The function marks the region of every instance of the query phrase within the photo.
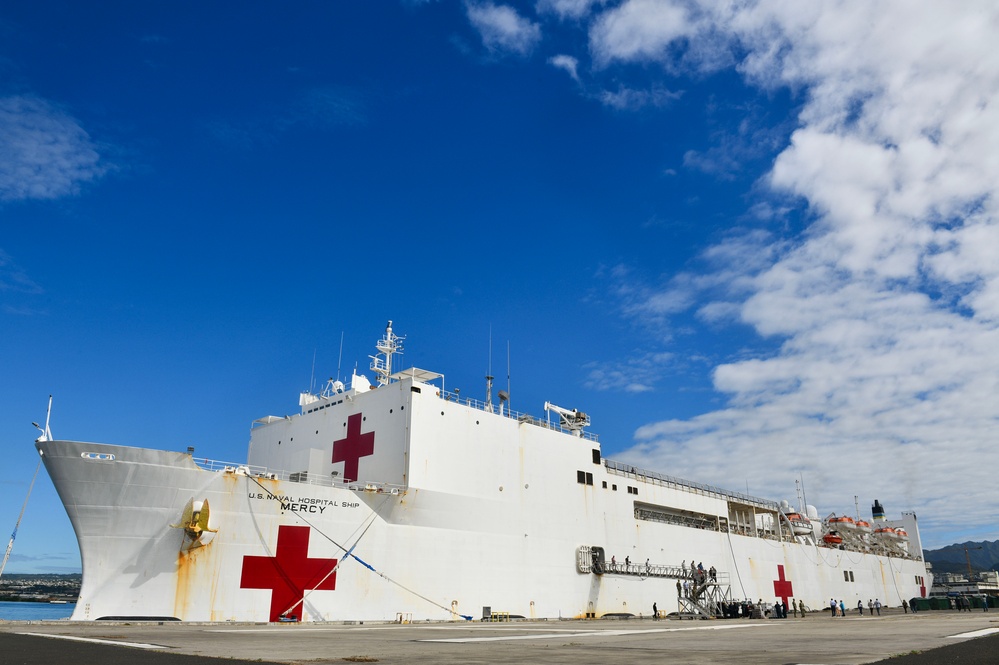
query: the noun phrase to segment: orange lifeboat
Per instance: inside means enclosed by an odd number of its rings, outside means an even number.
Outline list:
[[[862,520],[858,520],[855,524],[856,528],[860,531],[866,533],[871,533],[872,528],[869,522]]]
[[[833,517],[828,520],[830,526],[834,526],[837,528],[843,528],[852,529],[856,527],[856,525],[853,519],[847,516],[843,516],[839,517]]]
[[[838,534],[834,532],[831,532],[824,535],[822,539],[826,544],[833,545],[837,545],[843,543],[843,538]]]
[[[889,527],[874,529],[874,533],[884,538],[894,539],[898,539],[898,534],[895,528]]]
[[[900,539],[908,539],[908,535],[906,531],[902,528],[896,528],[895,530],[896,536]]]

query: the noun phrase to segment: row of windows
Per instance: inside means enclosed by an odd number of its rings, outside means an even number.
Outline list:
[[[344,400],[340,399],[339,401],[333,402],[326,404],[321,405],[315,408],[308,410],[307,413],[311,413],[330,407],[337,405],[342,404]]]
[[[581,470],[577,470],[577,483],[592,486],[593,484],[593,473],[587,472]],[[638,488],[636,487],[628,486],[628,493],[636,495],[638,494]],[[607,490],[608,486],[607,481],[602,481],[602,488]],[[611,487],[612,491],[617,491],[617,485],[613,484]]]

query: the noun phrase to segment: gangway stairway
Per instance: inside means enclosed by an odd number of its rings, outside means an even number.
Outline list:
[[[688,595],[681,594],[678,600],[681,614],[699,615],[705,618],[716,618],[724,616],[723,611],[723,606],[732,602],[731,588],[727,573],[718,572],[715,579],[705,579],[702,584],[692,579]]]
[[[592,573],[600,575],[624,575],[642,578],[664,578],[677,580],[680,590],[678,601],[680,613],[698,616],[705,618],[716,618],[724,616],[722,605],[733,602],[728,572],[717,571],[713,579],[705,572],[684,566],[628,562],[607,561],[603,559],[603,552],[592,551],[598,549],[584,546],[579,548],[577,555],[577,567],[580,573]]]

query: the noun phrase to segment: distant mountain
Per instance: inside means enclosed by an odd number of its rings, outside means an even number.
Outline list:
[[[993,570],[999,570],[999,540],[994,541],[968,542],[950,545],[936,550],[924,550],[924,559],[933,564],[934,572],[967,573],[969,559],[972,571]]]

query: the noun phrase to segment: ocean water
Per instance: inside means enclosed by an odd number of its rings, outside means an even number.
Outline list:
[[[59,604],[35,602],[15,602],[1,601],[0,606],[0,619],[12,621],[43,620],[49,620],[68,619],[71,615],[75,608],[75,603]]]

